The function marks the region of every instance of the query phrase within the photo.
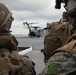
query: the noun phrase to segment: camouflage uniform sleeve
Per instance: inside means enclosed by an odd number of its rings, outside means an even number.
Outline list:
[[[76,70],[76,61],[75,60],[70,53],[66,52],[60,52],[55,54],[50,58],[50,59],[46,65],[45,69],[42,71],[41,75],[66,75]]]

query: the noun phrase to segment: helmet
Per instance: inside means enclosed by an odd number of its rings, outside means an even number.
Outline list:
[[[12,22],[14,19],[12,16],[12,14],[10,10],[9,11],[8,7],[1,3],[0,4],[0,31],[9,31],[11,27]]]

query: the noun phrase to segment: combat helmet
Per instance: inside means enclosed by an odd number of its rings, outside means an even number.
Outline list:
[[[9,31],[11,27],[12,22],[14,19],[12,16],[12,14],[10,10],[11,9],[7,9],[9,8],[5,5],[1,3],[0,4],[0,31]]]

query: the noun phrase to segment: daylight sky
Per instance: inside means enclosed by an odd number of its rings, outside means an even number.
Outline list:
[[[62,17],[62,12],[66,10],[63,8],[63,4],[62,7],[62,8],[58,10],[54,8],[55,4],[55,0],[0,0],[0,2],[5,4],[8,5],[12,12],[13,13],[14,21],[13,20],[11,31],[12,29],[12,34],[27,34],[26,30],[27,32],[28,30],[27,26],[25,26],[24,27],[23,22],[27,22],[26,21],[29,23],[32,22],[35,23],[33,22],[37,23],[36,22],[39,24],[34,24],[32,25],[43,27],[45,27],[47,22],[52,23],[50,22],[57,21]]]

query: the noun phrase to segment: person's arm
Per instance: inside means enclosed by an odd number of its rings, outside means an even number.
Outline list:
[[[70,73],[73,73],[75,70],[76,69],[76,66],[75,66],[76,64],[75,64],[76,61],[74,61],[73,57],[68,52],[58,52],[58,53],[56,53],[50,59],[46,65],[46,66],[43,71],[43,70],[41,75],[71,75]],[[69,73],[69,74],[68,73]],[[72,75],[73,75],[73,74]]]

